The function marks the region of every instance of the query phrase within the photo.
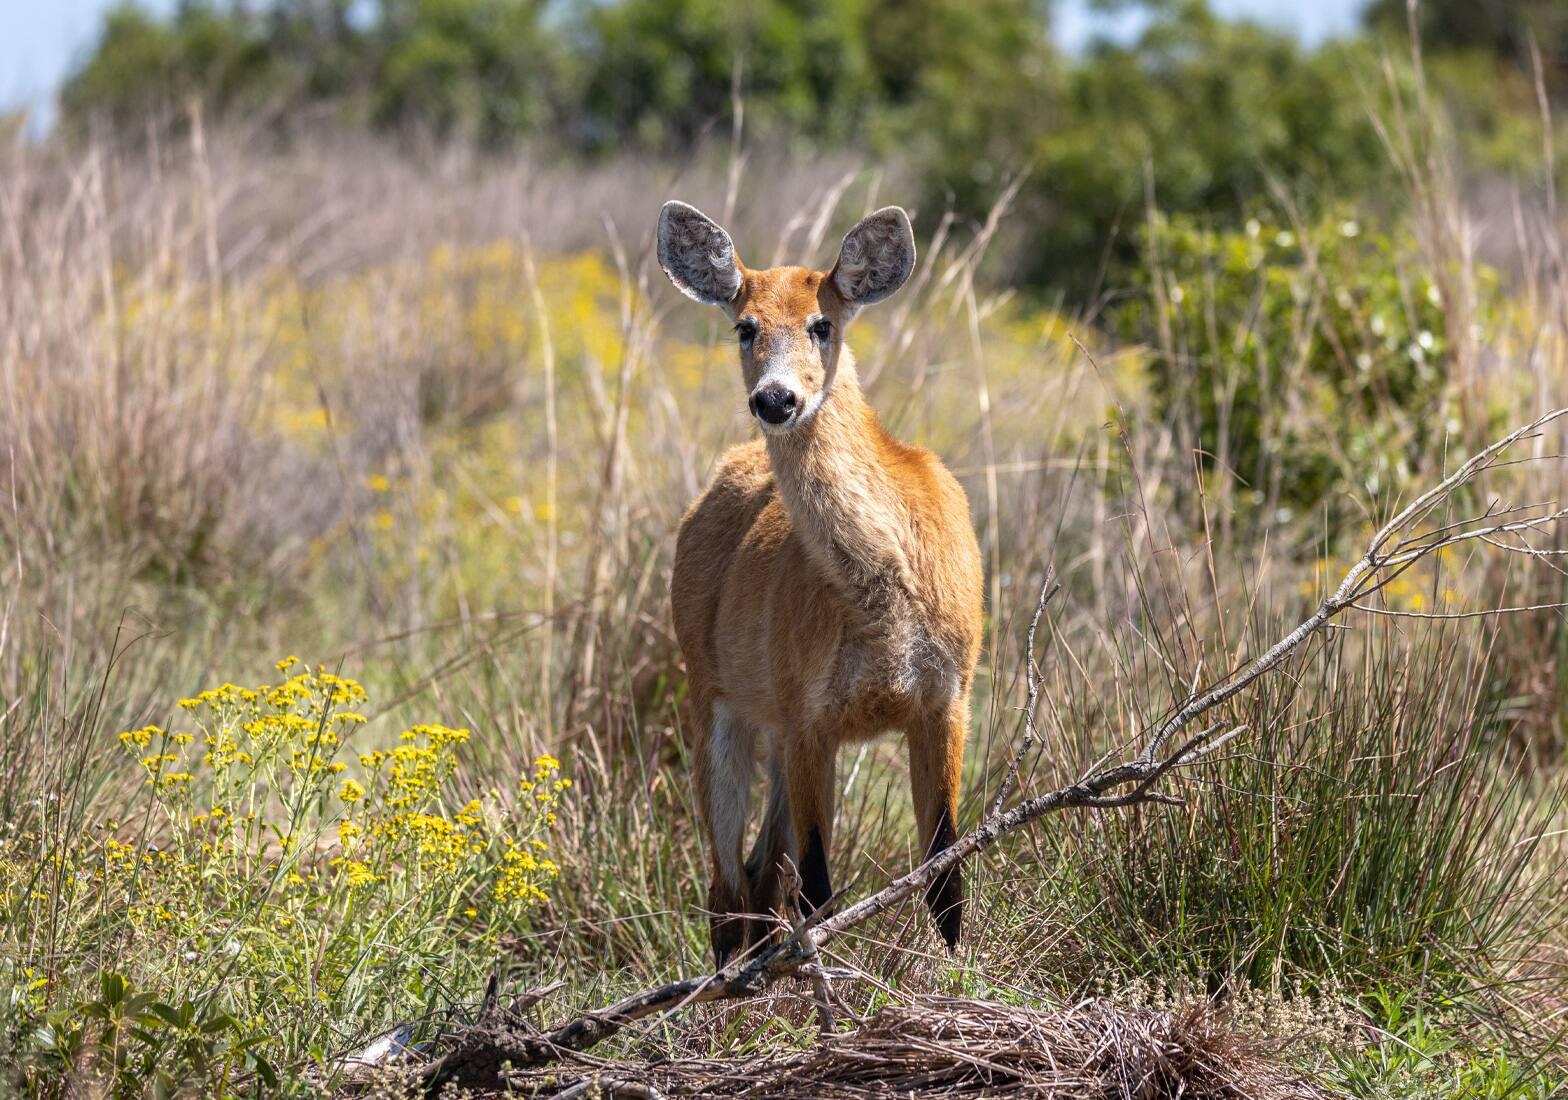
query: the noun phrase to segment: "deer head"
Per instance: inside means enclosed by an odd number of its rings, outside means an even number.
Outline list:
[[[915,264],[915,244],[908,214],[899,207],[884,207],[859,222],[844,238],[835,265],[826,272],[796,267],[750,270],[739,261],[730,235],[710,218],[685,203],[670,201],[661,208],[656,245],[661,266],[677,289],[698,302],[721,307],[734,325],[749,409],[765,433],[783,435],[808,423],[829,396],[842,351],[844,331],[861,308],[889,297],[905,283]]]

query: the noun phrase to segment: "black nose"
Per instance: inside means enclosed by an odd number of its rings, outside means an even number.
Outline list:
[[[783,424],[793,415],[797,404],[797,398],[793,391],[781,385],[769,384],[754,392],[750,400],[751,409],[755,416],[767,423],[775,425]]]

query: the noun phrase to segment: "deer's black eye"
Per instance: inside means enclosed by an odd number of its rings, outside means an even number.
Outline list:
[[[808,325],[808,333],[819,342],[824,344],[830,339],[832,332],[832,322],[825,318],[820,318]]]
[[[734,325],[734,330],[742,346],[750,345],[758,333],[759,327],[753,319],[743,318]]]

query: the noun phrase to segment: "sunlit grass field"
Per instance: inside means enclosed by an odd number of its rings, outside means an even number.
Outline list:
[[[752,161],[735,190],[725,162],[564,169],[541,159],[414,158],[356,140],[265,152],[220,132],[134,154],[13,147],[0,177],[0,754],[3,1037],[8,1089],[39,1094],[318,1092],[346,1076],[345,1058],[391,1028],[417,1044],[478,1001],[492,973],[511,991],[566,983],[531,1011],[547,1020],[707,966],[706,862],[696,826],[680,664],[666,605],[675,525],[724,448],[752,434],[727,329],[668,288],[650,254],[657,203],[679,195],[732,225],[743,261],[829,263],[840,232],[868,208],[902,198],[897,170],[837,161]],[[1378,518],[1503,430],[1544,412],[1568,380],[1559,238],[1525,233],[1507,270],[1454,247],[1458,202],[1426,175],[1409,218],[1377,230],[1350,211],[1305,224],[1284,213],[1230,236],[1149,216],[1145,268],[1095,310],[1069,311],[996,283],[987,252],[1008,230],[1006,195],[983,226],[915,210],[921,260],[909,287],[849,332],[872,402],[895,433],[936,449],[968,490],[987,568],[987,622],[963,807],[974,822],[1022,734],[1022,636],[1047,569],[1063,586],[1040,632],[1042,751],[1023,768],[1028,791],[1067,781],[1291,628],[1336,580]],[[1230,707],[1252,735],[1172,783],[1187,804],[1053,818],[968,869],[974,916],[960,952],[948,957],[915,906],[874,923],[838,951],[879,981],[846,991],[860,1008],[933,989],[1026,1003],[1213,1000],[1315,1077],[1360,1096],[1557,1096],[1564,1090],[1564,642],[1561,611],[1469,615],[1565,599],[1555,560],[1476,552],[1443,556],[1381,592],[1380,614],[1363,613]],[[833,863],[853,896],[916,861],[902,749],[892,737],[844,755]],[[605,1055],[699,1050],[740,1055],[810,1041],[809,1008],[785,992],[761,1006],[692,1010],[614,1044]],[[1508,467],[1483,490],[1520,503],[1562,496],[1560,461]]]

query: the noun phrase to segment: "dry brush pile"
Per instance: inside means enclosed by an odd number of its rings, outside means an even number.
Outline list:
[[[629,1066],[608,1063],[574,1066],[569,1070],[520,1070],[505,1074],[506,1085],[519,1095],[629,1097],[684,1096],[810,1097],[833,1100],[912,1095],[937,1097],[1000,1096],[1152,1100],[1186,1096],[1199,1100],[1312,1100],[1333,1095],[1278,1065],[1273,1052],[1239,1035],[1222,1013],[1196,1005],[1178,1009],[1129,1009],[1094,1001],[1052,1010],[928,995],[882,1009],[850,1030],[827,1037],[807,1052],[769,1056],[743,1062],[693,1057]]]

